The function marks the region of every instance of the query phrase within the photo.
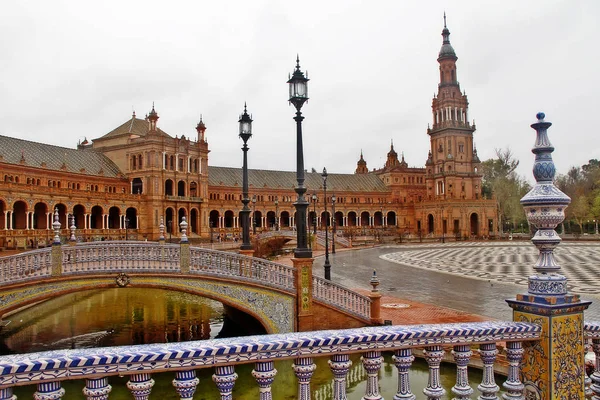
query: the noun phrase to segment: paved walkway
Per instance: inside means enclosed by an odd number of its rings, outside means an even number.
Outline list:
[[[382,259],[416,268],[432,270],[440,272],[493,282],[527,285],[528,276],[534,272],[533,267],[538,259],[538,250],[528,242],[462,242],[445,244],[425,244],[417,246],[402,246],[401,251],[380,255]],[[561,274],[567,277],[569,291],[581,294],[589,294],[596,295],[600,293],[600,281],[598,277],[600,270],[600,243],[572,243],[566,242],[557,247],[555,251],[555,259],[561,267]]]

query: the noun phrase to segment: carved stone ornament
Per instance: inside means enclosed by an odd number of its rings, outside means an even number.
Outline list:
[[[123,273],[119,273],[116,278],[115,280],[116,284],[120,287],[125,287],[130,283],[130,279],[127,274]]]

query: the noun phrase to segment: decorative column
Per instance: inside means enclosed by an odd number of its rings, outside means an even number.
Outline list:
[[[456,383],[451,390],[455,395],[454,400],[469,400],[471,395],[473,394],[473,389],[470,387],[468,377],[468,370],[467,368],[472,352],[469,345],[456,345],[452,351],[453,356],[456,364]]]
[[[297,305],[296,303],[297,312],[296,331],[313,331],[313,308],[312,285],[312,278],[313,258],[292,258],[294,269],[296,292],[297,293],[296,297]]]
[[[52,382],[39,383],[37,386],[37,390],[34,394],[34,400],[60,400],[65,394],[65,390],[61,386],[61,381],[54,381]]]
[[[181,273],[189,273],[190,269],[190,257],[191,259],[190,245],[186,234],[187,232],[188,223],[186,222],[186,218],[184,215],[180,224],[181,237],[180,238],[180,269]]]
[[[82,390],[83,393],[87,400],[109,400],[109,394],[112,390],[112,386],[108,384],[108,379],[106,376],[101,378],[93,379],[86,379],[86,386]]]
[[[274,361],[267,361],[265,362],[257,362],[252,372],[252,375],[256,380],[259,387],[259,400],[272,400],[271,386],[278,371],[274,367]]]
[[[70,220],[71,218],[70,231],[71,234],[69,240],[73,243],[77,242],[76,241],[76,237],[75,233],[76,229],[75,222],[75,216],[73,215],[71,215]]]
[[[154,386],[155,382],[148,373],[144,373],[140,374],[135,374],[130,376],[130,380],[126,384],[127,388],[131,391],[132,395],[135,400],[148,400],[153,386]]]
[[[367,382],[365,390],[365,394],[362,398],[362,400],[383,400],[383,398],[379,392],[379,388],[378,375],[383,363],[383,358],[380,351],[368,351],[361,357],[363,365],[367,373]]]
[[[483,365],[483,376],[481,384],[478,385],[478,389],[481,393],[480,400],[488,400],[497,399],[496,393],[499,391],[499,386],[495,383],[494,372],[494,364],[498,352],[495,343],[490,343],[488,344],[481,344],[479,352]]]
[[[332,357],[328,362],[333,375],[333,400],[346,400],[346,388],[347,384],[346,377],[351,366],[352,366],[352,362],[349,358],[349,354],[338,354],[330,356]]]
[[[440,365],[443,358],[444,352],[443,348],[440,346],[430,346],[423,351],[429,367],[428,386],[422,392],[427,396],[428,400],[434,400],[439,399],[445,395],[446,391],[441,385],[440,378]]]
[[[592,338],[592,348],[595,355],[594,371],[591,376],[592,383],[591,388],[594,396],[592,400],[596,400],[600,399],[600,338]]]
[[[159,243],[160,245],[164,245],[165,243],[165,234],[164,236],[165,230],[164,219],[161,215],[159,227]]]
[[[17,396],[15,395],[13,395],[13,388],[11,387],[6,388],[0,389],[0,400],[17,400]]]
[[[296,358],[292,367],[298,380],[298,400],[311,400],[310,381],[312,376],[316,368],[312,358],[307,357],[305,358]]]
[[[59,215],[58,210],[59,209],[55,208],[54,215],[54,221],[52,225],[54,232],[54,236],[53,240],[51,253],[52,265],[52,276],[60,276],[62,272],[62,253],[61,246],[60,231],[61,225],[59,221]]]
[[[172,384],[179,395],[181,400],[188,399],[193,399],[194,394],[199,381],[194,370],[188,371],[176,371],[176,378],[172,382]]]
[[[221,400],[233,400],[232,392],[236,379],[237,381],[238,375],[234,371],[234,365],[226,366],[215,367],[215,374],[213,374],[212,378],[216,385],[220,393]]]
[[[382,296],[377,287],[380,283],[375,271],[374,269],[370,282],[372,289],[368,296],[371,301],[370,306],[371,307],[370,312],[371,317],[370,318],[371,325],[383,325],[383,320],[381,316],[381,298]]]
[[[508,342],[506,349],[506,356],[509,363],[508,374],[507,379],[503,385],[507,392],[503,397],[504,400],[523,400],[523,396],[524,386],[520,379],[520,369],[524,351],[521,342]]]
[[[584,398],[584,362],[583,311],[592,303],[580,300],[579,296],[567,293],[567,278],[559,274],[560,268],[552,252],[561,240],[554,228],[564,220],[564,211],[570,202],[570,198],[560,191],[553,183],[555,168],[551,154],[554,150],[547,136],[547,130],[552,123],[544,121],[545,113],[537,113],[537,122],[530,126],[536,130],[536,140],[532,151],[535,155],[533,171],[536,183],[530,192],[521,199],[529,224],[538,228],[531,241],[539,249],[539,257],[534,267],[535,273],[529,277],[527,294],[517,295],[515,300],[506,300],[513,310],[513,321],[539,324],[542,328],[541,340],[537,342],[528,342],[524,344],[525,356],[521,371],[525,387],[525,397],[546,400],[561,398]]]
[[[411,392],[409,376],[409,371],[415,358],[412,353],[412,349],[403,349],[397,350],[392,358],[398,371],[398,390],[392,399],[397,400],[415,400],[416,396]]]

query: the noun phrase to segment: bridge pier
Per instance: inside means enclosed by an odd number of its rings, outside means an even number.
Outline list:
[[[296,290],[297,312],[296,331],[309,331],[313,330],[314,323],[313,316],[312,271],[314,258],[292,258],[292,262],[294,267],[295,281]]]

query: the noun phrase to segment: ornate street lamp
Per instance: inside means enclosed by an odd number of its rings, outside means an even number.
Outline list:
[[[257,226],[256,219],[256,213],[255,215],[256,209],[256,203],[257,199],[256,195],[253,195],[252,200],[251,200],[253,204],[253,214],[252,218],[253,228],[253,233],[255,236],[256,232],[256,224]]]
[[[278,203],[278,198],[276,195],[274,203],[276,208],[275,221],[275,231],[278,231],[279,229],[279,218],[278,207],[279,201]]]
[[[295,190],[298,196],[297,201],[293,204],[296,208],[297,246],[293,255],[297,258],[312,258],[312,250],[307,247],[307,235],[306,216],[309,203],[304,197],[306,190],[304,183],[305,179],[304,170],[303,147],[302,136],[302,121],[304,118],[300,111],[303,105],[308,99],[308,94],[307,85],[308,79],[300,69],[298,56],[296,68],[292,75],[287,82],[289,86],[289,102],[295,106],[297,115],[293,118],[296,122],[297,144],[297,169],[296,173],[298,185]]]
[[[323,181],[324,199],[325,226],[325,255],[324,272],[324,276],[326,280],[331,280],[331,267],[329,259],[328,232],[328,226],[327,228],[328,223],[327,204],[326,190],[327,186],[326,183],[328,174],[327,173],[326,168],[323,168],[322,177]]]
[[[332,223],[332,254],[336,253],[335,247],[336,233],[336,223],[335,208],[336,198],[335,194],[332,194],[331,203],[332,201],[332,214],[333,218]]]
[[[128,217],[126,217],[125,220],[126,239],[127,241],[128,239],[128,231],[129,223],[130,221]]]
[[[317,231],[317,222],[316,207],[316,203],[318,199],[316,194],[314,191],[311,198],[312,199],[313,205],[313,222],[312,220],[313,228],[313,233],[316,237]]]
[[[243,242],[240,248],[242,250],[252,250],[252,246],[249,239],[250,220],[249,216],[250,212],[248,205],[250,201],[248,197],[248,178],[247,155],[248,147],[247,142],[252,135],[252,118],[247,112],[246,103],[244,106],[244,113],[240,116],[239,123],[239,136],[243,141],[243,145],[242,149],[243,153],[243,190],[242,199],[243,207],[241,212],[242,216],[242,240]]]

